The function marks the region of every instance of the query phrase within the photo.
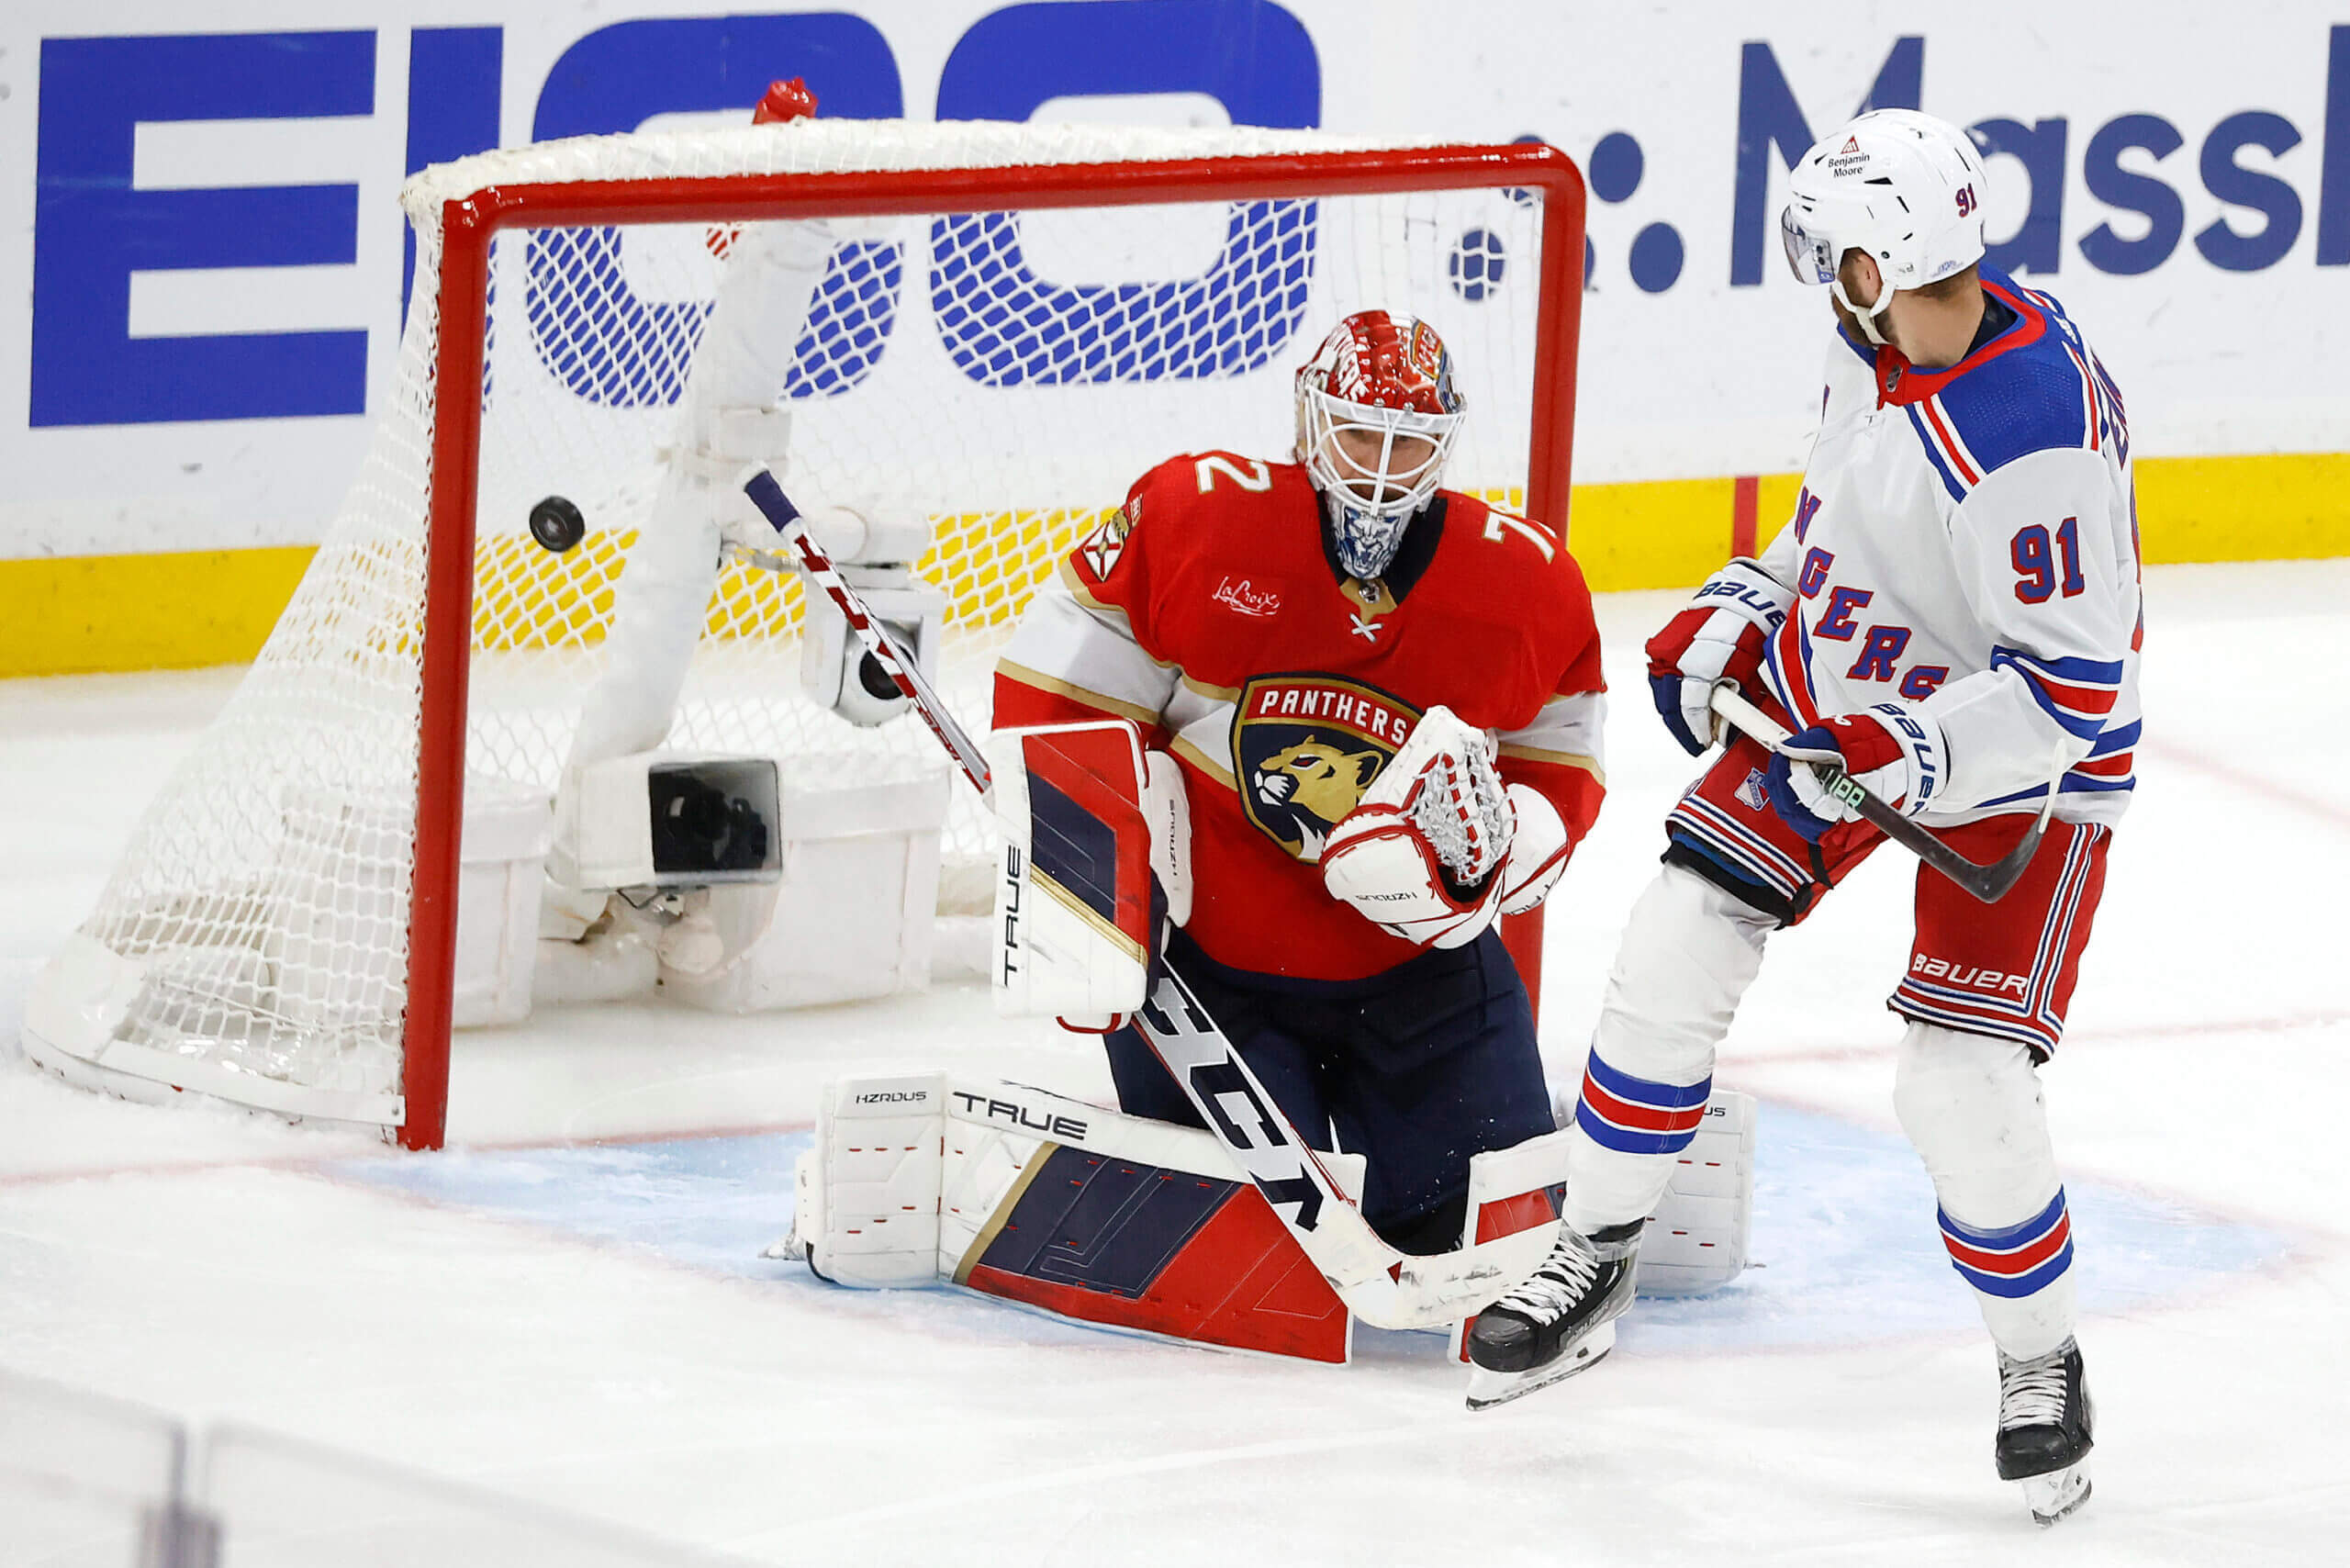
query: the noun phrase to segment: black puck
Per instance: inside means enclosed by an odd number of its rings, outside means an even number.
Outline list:
[[[534,505],[529,515],[529,529],[532,537],[541,546],[553,553],[563,554],[576,547],[584,538],[587,530],[583,515],[573,502],[561,495],[550,495]]]

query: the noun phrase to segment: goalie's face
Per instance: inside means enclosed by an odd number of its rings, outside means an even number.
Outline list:
[[[1387,424],[1364,420],[1332,424],[1326,430],[1324,448],[1309,460],[1310,466],[1329,476],[1325,487],[1342,491],[1347,501],[1366,510],[1387,510],[1410,502],[1415,508],[1438,478],[1442,451],[1437,440]]]

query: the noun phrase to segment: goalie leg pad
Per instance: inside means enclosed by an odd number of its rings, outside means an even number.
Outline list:
[[[1715,1091],[1690,1146],[1676,1158],[1663,1194],[1643,1230],[1637,1265],[1637,1292],[1649,1297],[1704,1294],[1735,1282],[1748,1265],[1753,1187],[1756,1110],[1754,1097],[1732,1091]],[[1567,1175],[1572,1131],[1565,1129],[1480,1155],[1471,1159],[1468,1216],[1461,1245],[1468,1246],[1537,1228],[1554,1232]],[[1474,1316],[1457,1324],[1451,1347],[1456,1360],[1467,1362],[1465,1338]]]
[[[959,1083],[950,1088],[940,1248],[941,1272],[967,1288],[1079,1320],[1193,1341],[1331,1362],[1348,1360],[1352,1318],[1258,1192],[1240,1176],[1220,1144],[1205,1133],[1146,1122],[1032,1089],[1003,1084]]]
[[[1699,1295],[1733,1282],[1747,1268],[1753,1190],[1756,1112],[1753,1096],[1718,1089],[1712,1092],[1694,1138],[1675,1159],[1663,1195],[1644,1230],[1637,1267],[1637,1291],[1644,1296]]]
[[[947,1084],[945,1074],[928,1074],[833,1081],[827,1085],[820,1107],[815,1147],[798,1160],[792,1243],[820,1276],[844,1285],[881,1288],[929,1285],[937,1280],[940,1189]]]
[[[845,1081],[828,1086],[816,1146],[800,1159],[791,1250],[836,1284],[878,1287],[952,1283],[1050,1313],[1113,1328],[1326,1362],[1347,1361],[1352,1321],[1342,1303],[1215,1138],[1200,1131],[1143,1120],[1024,1086],[934,1074]]]

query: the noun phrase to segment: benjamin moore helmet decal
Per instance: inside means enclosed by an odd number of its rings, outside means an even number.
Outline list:
[[[1240,801],[1249,822],[1292,856],[1308,863],[1318,862],[1330,830],[1360,803],[1362,796],[1404,741],[1419,716],[1417,710],[1366,683],[1307,672],[1261,677],[1244,687],[1234,711],[1232,750]]]

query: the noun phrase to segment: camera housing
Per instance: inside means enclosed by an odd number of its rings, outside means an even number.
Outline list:
[[[773,758],[643,752],[591,765],[579,775],[573,840],[577,886],[590,888],[679,888],[778,881],[782,875],[782,838],[778,767]]]

